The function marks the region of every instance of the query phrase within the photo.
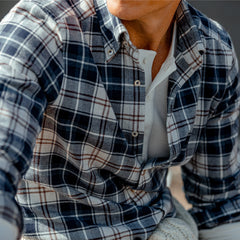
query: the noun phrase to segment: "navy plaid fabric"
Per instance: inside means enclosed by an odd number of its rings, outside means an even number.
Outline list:
[[[240,170],[237,158],[237,148],[239,93],[238,68],[231,41],[226,32],[217,24],[204,16],[183,0],[176,13],[177,37],[175,54],[177,69],[169,78],[167,126],[170,155],[168,159],[142,159],[144,130],[145,98],[144,73],[139,64],[138,51],[130,42],[126,30],[119,20],[108,13],[104,0],[22,0],[0,23],[0,201],[0,216],[15,225],[22,231],[22,215],[24,219],[24,235],[36,239],[147,239],[162,219],[175,214],[170,192],[166,186],[167,169],[171,166],[182,164],[186,193],[193,206],[192,213],[200,228],[208,228],[224,223],[240,220]],[[140,87],[133,84],[137,78],[141,83]],[[17,203],[14,198],[18,188]]]

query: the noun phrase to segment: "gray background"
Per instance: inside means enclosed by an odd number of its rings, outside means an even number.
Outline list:
[[[189,0],[191,3],[208,16],[216,20],[221,24],[224,26],[224,27],[230,34],[234,43],[238,58],[240,58],[240,30],[239,32],[240,26],[239,28],[240,22],[240,0],[230,1],[232,0],[224,0],[226,1],[220,0]],[[0,0],[0,19],[5,15],[12,6],[18,2],[19,1],[13,0],[4,1]]]

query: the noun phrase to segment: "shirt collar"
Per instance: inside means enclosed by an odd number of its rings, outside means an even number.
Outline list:
[[[184,0],[182,0],[176,12],[175,17],[177,25],[177,39],[175,55],[177,57],[184,57],[187,63],[194,69],[200,66],[202,61],[202,54],[206,51],[201,36],[197,23],[198,20],[193,19],[199,19],[199,17],[196,18],[197,12],[192,8],[190,4]]]
[[[176,22],[175,20],[173,28],[173,32],[171,44],[170,50],[167,58],[173,57],[174,59],[174,53],[176,48],[176,44],[177,30]]]
[[[124,33],[128,33],[124,25],[122,24],[120,19],[113,15],[108,11],[106,0],[94,0],[94,3],[95,9],[103,36],[104,36],[104,45],[106,56],[106,60],[109,61],[116,54],[120,47],[120,45],[121,39]]]
[[[189,4],[184,0],[182,0],[176,12],[175,16],[177,28],[177,35],[175,39],[177,38],[174,43],[176,46],[176,51],[175,56],[186,51],[190,51],[194,54],[190,57],[185,58],[189,64],[199,64],[199,61],[196,59],[200,59],[200,55],[205,51],[200,35],[197,25],[195,24],[190,11]],[[104,45],[106,57],[106,61],[110,61],[115,55],[118,51],[120,47],[122,38],[125,34],[125,39],[130,40],[125,27],[117,17],[113,15],[108,11],[107,6],[106,0],[94,0],[94,4],[96,13],[104,39]],[[172,49],[175,51],[175,48]]]

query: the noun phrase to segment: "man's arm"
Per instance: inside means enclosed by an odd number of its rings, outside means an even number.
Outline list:
[[[232,67],[226,71],[225,88],[222,92],[222,97],[214,111],[213,115],[210,116],[206,125],[202,130],[196,154],[190,162],[183,167],[183,176],[185,189],[188,199],[193,205],[191,212],[198,224],[199,229],[209,229],[223,224],[240,221],[240,162],[238,156],[239,107],[240,101],[240,86],[238,74],[238,64],[233,50]],[[225,74],[221,76],[221,80]]]
[[[0,25],[0,218],[17,228],[20,235],[23,227],[21,210],[15,200],[18,183],[29,167],[32,156],[36,138],[40,130],[44,111],[48,103],[55,100],[58,95],[62,76],[62,70],[60,40],[58,34],[59,32],[55,22],[39,7],[31,2],[22,2],[15,6],[11,11],[3,20]]]

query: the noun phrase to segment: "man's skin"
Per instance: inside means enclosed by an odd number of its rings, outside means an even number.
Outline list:
[[[157,52],[153,65],[152,70],[152,80],[156,76],[168,54],[170,47],[172,34],[173,20],[175,12],[181,0],[107,0],[108,10],[109,8],[110,13],[116,16],[120,19],[127,29],[129,33],[131,41],[137,48],[142,49],[153,50]]]

